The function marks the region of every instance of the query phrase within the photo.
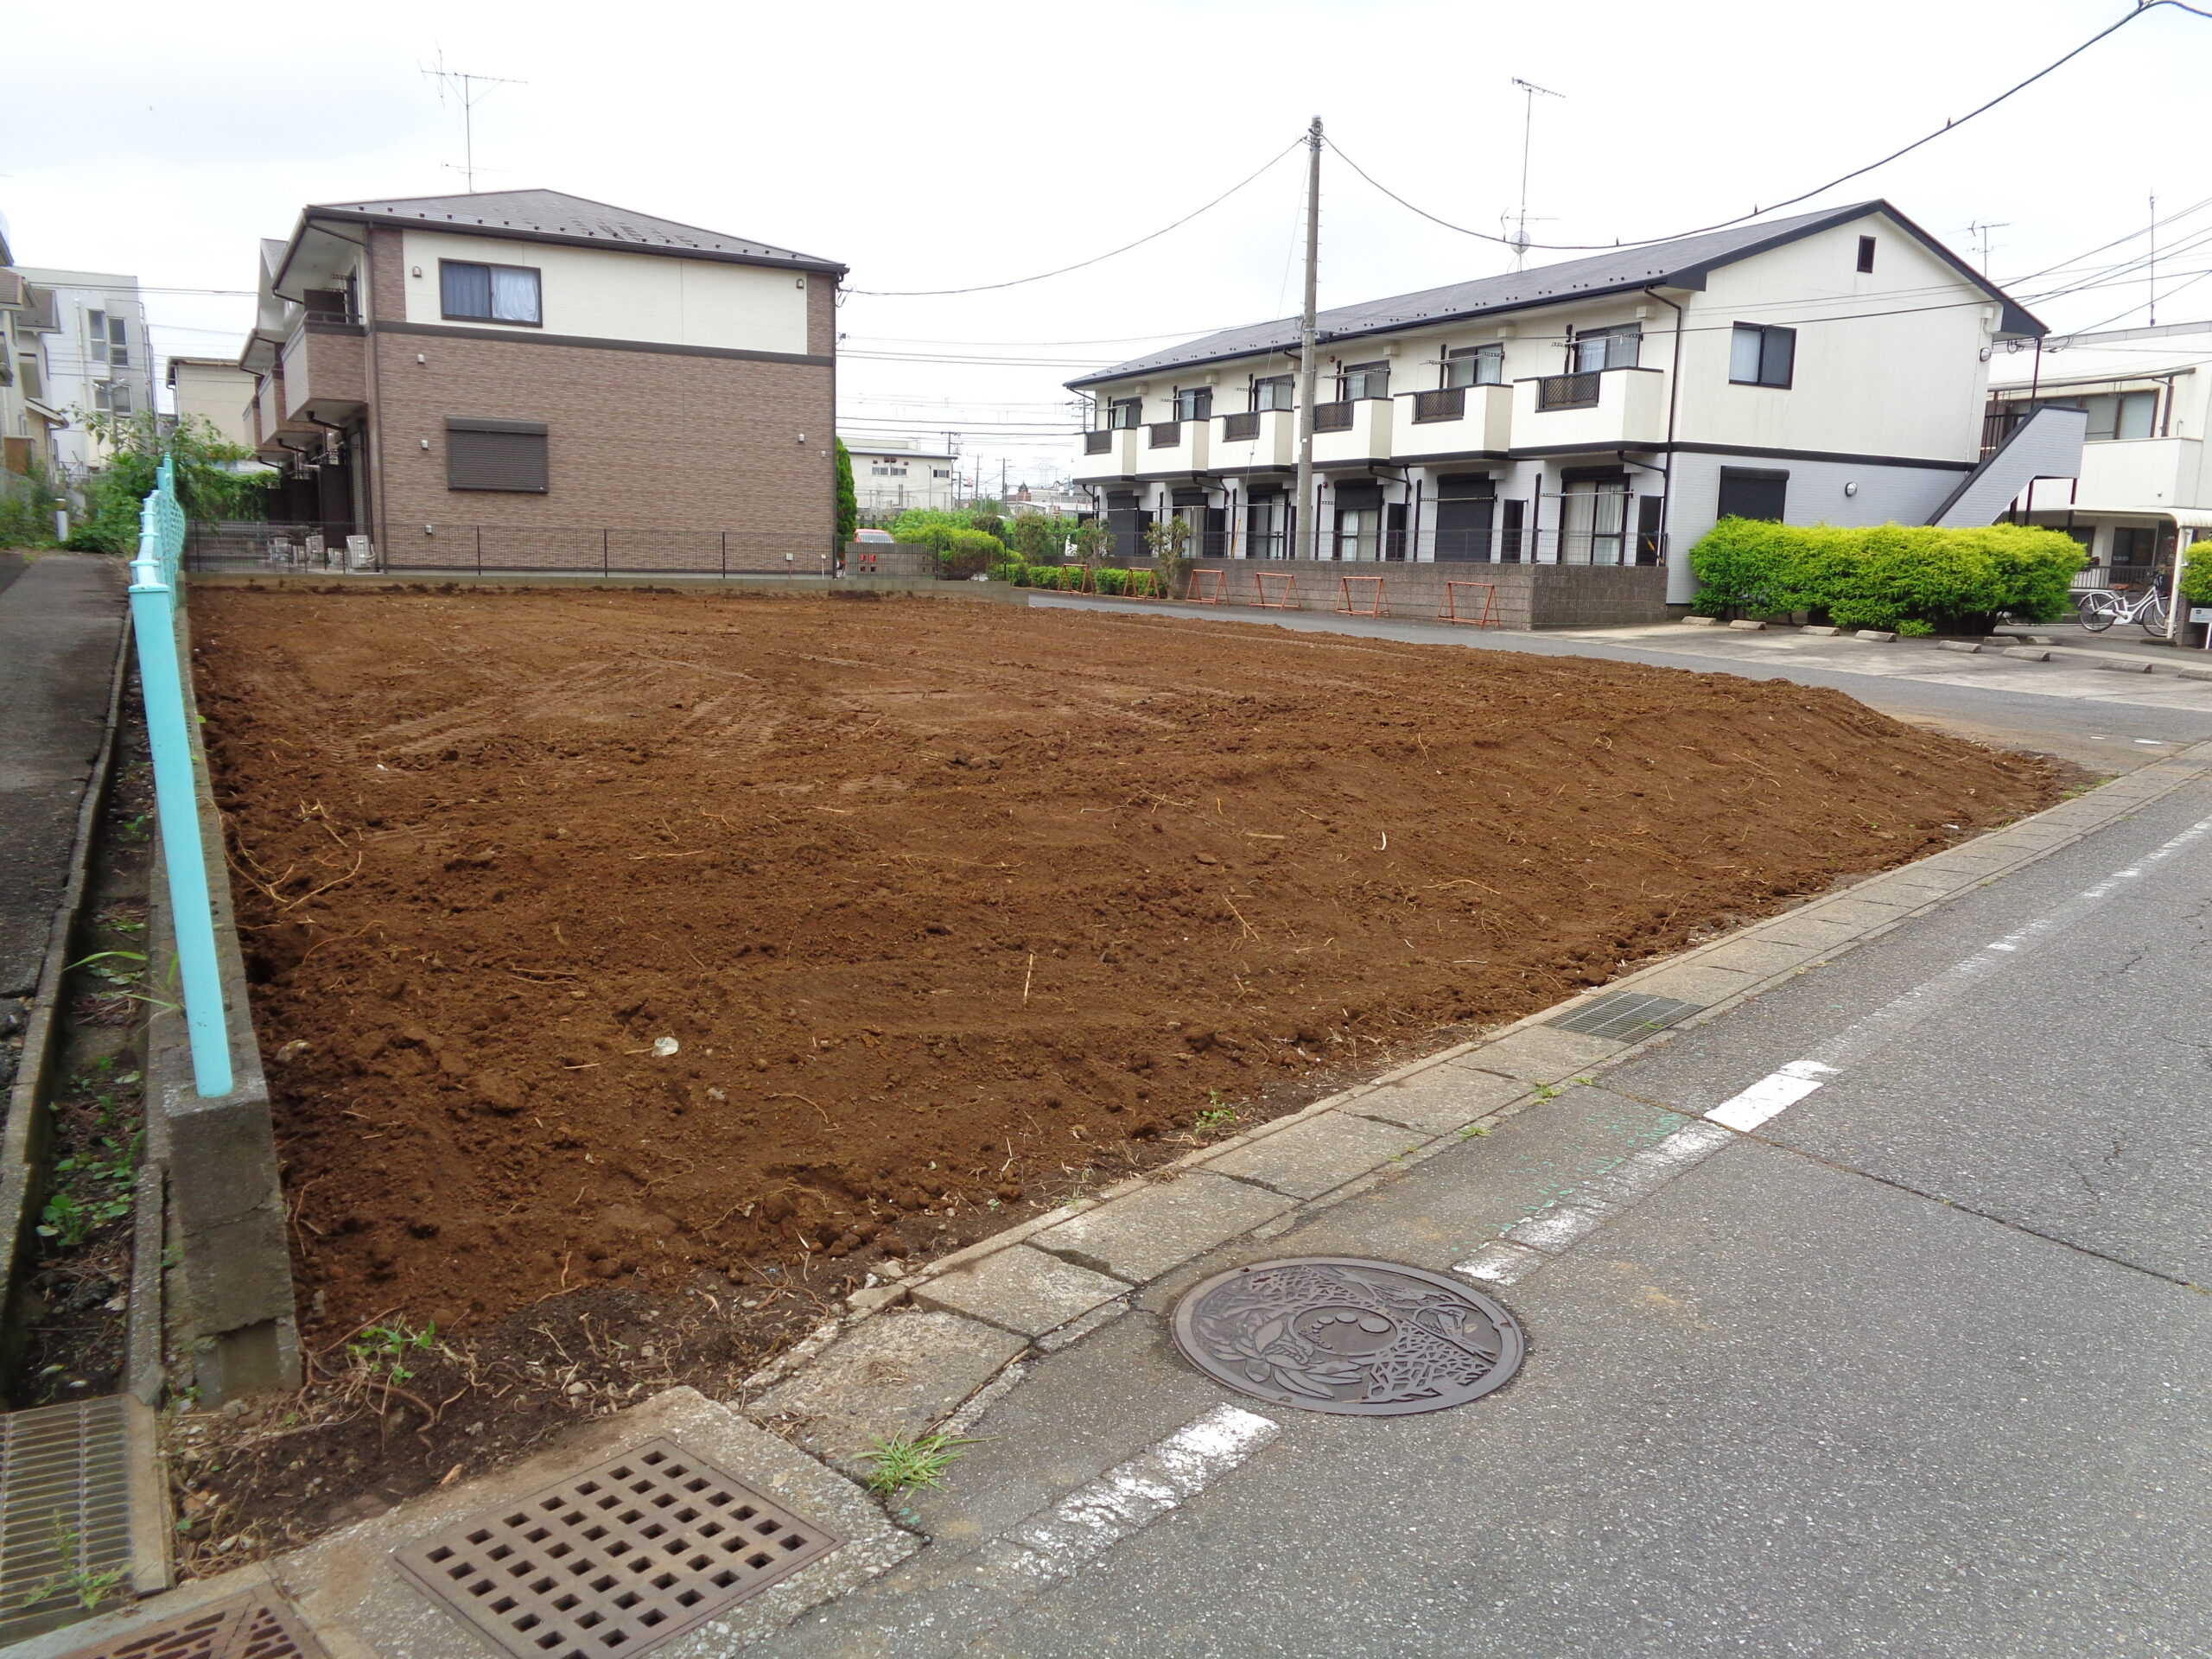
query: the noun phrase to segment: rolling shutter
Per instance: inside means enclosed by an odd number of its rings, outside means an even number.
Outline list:
[[[548,429],[545,423],[505,420],[451,418],[446,423],[448,489],[460,490],[545,493],[549,488]]]

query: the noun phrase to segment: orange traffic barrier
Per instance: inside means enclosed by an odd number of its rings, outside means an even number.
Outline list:
[[[1256,572],[1253,573],[1256,592],[1255,606],[1266,608],[1303,608],[1298,594],[1295,573],[1286,572]],[[1270,596],[1270,582],[1281,584]]]
[[[1334,609],[1338,613],[1381,618],[1388,613],[1384,579],[1379,576],[1345,576],[1339,579],[1339,595]],[[1367,585],[1363,606],[1355,600],[1351,585],[1356,582]]]
[[[1134,569],[1128,570],[1125,597],[1159,599],[1165,597],[1160,576],[1154,569]]]
[[[1445,597],[1438,613],[1439,620],[1484,627],[1502,626],[1497,616],[1495,583],[1449,581],[1445,583]],[[1478,603],[1479,610],[1471,609]]]
[[[1207,604],[1224,603],[1226,571],[1193,569],[1187,576],[1185,599],[1191,602]],[[1210,585],[1203,585],[1210,580]]]

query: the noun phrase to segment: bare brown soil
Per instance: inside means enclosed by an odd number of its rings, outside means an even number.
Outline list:
[[[923,1252],[1161,1148],[1217,1106],[1262,1116],[1318,1074],[1458,1026],[1513,1018],[1716,925],[1983,830],[2056,798],[2050,766],[1901,725],[1829,690],[1641,666],[1291,634],[1269,627],[908,600],[788,600],[638,593],[201,594],[194,600],[198,674],[279,1117],[304,1305],[333,1333],[384,1314],[469,1326],[603,1280],[673,1292],[705,1268],[754,1285],[768,1263],[809,1275]]]

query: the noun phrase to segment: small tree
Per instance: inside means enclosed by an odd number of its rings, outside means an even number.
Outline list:
[[[1111,532],[1108,525],[1095,518],[1078,524],[1067,533],[1067,540],[1079,564],[1095,568],[1103,556],[1110,538]]]
[[[1179,514],[1168,514],[1145,528],[1146,543],[1157,563],[1165,597],[1174,597],[1178,593],[1186,565],[1185,551],[1192,532],[1189,520]]]
[[[71,414],[108,449],[108,460],[87,483],[86,518],[68,544],[80,550],[126,553],[137,547],[141,503],[155,486],[159,465],[165,456],[171,458],[180,499],[188,518],[198,519],[260,518],[265,515],[266,491],[276,480],[274,472],[240,473],[232,464],[253,459],[252,452],[227,440],[205,418],[187,416],[172,421],[149,410],[124,414],[72,409]]]
[[[852,541],[858,524],[857,499],[849,451],[841,437],[835,441],[836,539],[840,548]]]
[[[0,476],[0,548],[49,548],[55,545],[55,512],[67,503],[44,468],[34,463],[26,474]]]
[[[1009,540],[1014,550],[1023,560],[1032,563],[1058,562],[1069,538],[1067,527],[1060,518],[1036,513],[1017,514],[1009,525]]]

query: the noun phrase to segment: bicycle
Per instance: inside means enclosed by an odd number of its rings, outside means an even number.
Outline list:
[[[2090,632],[2101,632],[2120,622],[2133,622],[2141,626],[2147,634],[2164,635],[2168,630],[2169,615],[2164,594],[2154,585],[2132,601],[2111,590],[2094,589],[2082,593],[2075,601],[2080,626]]]

